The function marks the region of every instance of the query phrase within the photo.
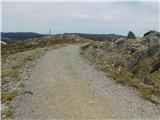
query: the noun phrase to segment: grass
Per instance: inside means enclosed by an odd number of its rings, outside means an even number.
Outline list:
[[[160,80],[159,82],[160,75],[156,73],[153,74],[145,73],[142,74],[149,76],[154,79],[154,80],[156,83],[156,85],[148,85],[144,84],[142,80],[137,77],[136,74],[134,74],[126,69],[125,64],[128,62],[122,59],[126,57],[119,54],[113,54],[113,56],[108,54],[109,53],[105,53],[106,56],[110,56],[104,59],[100,58],[98,54],[101,52],[96,52],[96,49],[89,51],[87,47],[89,47],[89,45],[81,47],[80,54],[81,56],[90,61],[90,63],[94,65],[98,70],[104,71],[107,75],[108,76],[112,78],[118,83],[123,84],[130,86],[131,86],[137,90],[140,93],[141,97],[152,102],[155,102],[151,99],[151,95],[160,95]],[[149,61],[145,61],[144,67],[145,66],[151,62]],[[103,51],[102,49],[101,51]]]
[[[17,91],[9,91],[7,92],[1,92],[1,102],[3,103],[7,101],[10,101],[19,94],[18,93]]]
[[[35,58],[40,55],[41,51],[35,50],[36,51],[30,50],[32,51],[28,51],[20,53],[14,54],[14,58],[13,60],[12,56],[10,56],[7,58],[5,59],[8,59],[9,62],[6,64],[10,65],[5,69],[2,69],[1,73],[2,81],[2,85],[4,82],[4,84],[8,82],[3,79],[3,78],[7,77],[16,78],[16,80],[20,80],[20,75],[19,77],[20,73],[20,69],[25,65],[26,61],[31,60],[37,59]]]
[[[16,69],[11,69],[7,70],[2,70],[1,75],[2,79],[4,77],[11,77],[18,78],[19,76],[19,71]]]
[[[130,86],[131,86],[137,90],[140,94],[143,99],[153,102],[155,101],[152,101],[151,96],[152,94],[156,95],[158,93],[158,89],[155,88],[157,87],[150,85],[146,85],[142,83],[140,79],[136,78],[133,73],[123,70],[121,71],[123,72],[117,73],[115,72],[118,70],[112,70],[112,72],[110,71],[106,71],[109,76],[109,77],[114,78],[114,79],[116,82]]]
[[[84,39],[84,38],[79,41],[78,42],[76,37],[74,38],[69,37],[71,36],[62,37],[64,36],[47,36],[40,39],[38,37],[37,39],[33,39],[17,42],[16,42],[12,44],[8,44],[4,47],[2,47],[2,52],[1,50],[2,56],[2,58],[4,58],[11,54],[17,53],[18,52],[22,52],[38,48],[42,48],[55,46],[55,45],[59,44],[72,43],[70,44],[79,43],[84,43],[90,40],[86,39]],[[47,44],[49,40],[49,45],[47,45]]]
[[[16,87],[25,87],[25,86],[23,81],[18,81],[21,80],[20,72],[21,68],[25,65],[28,60],[30,61],[35,59],[41,54],[42,50],[30,50],[28,51],[22,52],[10,55],[5,58],[2,58],[8,62],[6,62],[4,63],[8,65],[7,66],[4,70],[3,68],[1,72],[2,82],[2,86],[11,82],[13,82],[13,84],[19,85]],[[14,90],[14,91],[9,90],[11,91],[5,91],[1,92],[1,100],[2,104],[4,103],[9,107],[7,108],[6,109],[2,111],[2,115],[4,115],[4,118],[11,119],[13,115],[13,110],[11,109],[10,102],[18,95],[18,91]],[[16,81],[12,81],[10,80],[15,80],[11,78],[15,78]],[[6,77],[10,77],[9,79]],[[8,79],[5,79],[6,78]],[[18,83],[20,84],[17,84]]]
[[[5,109],[2,113],[2,117],[4,114],[6,118],[11,119],[13,115],[13,110],[12,110],[9,108]]]

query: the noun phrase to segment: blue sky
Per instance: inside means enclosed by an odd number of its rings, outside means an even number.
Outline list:
[[[159,31],[159,6],[158,2],[135,2],[137,1],[127,2],[123,1],[119,2],[79,2],[50,2],[52,1],[44,2],[13,2],[2,2],[2,31],[5,32],[29,32],[29,31],[41,33],[48,33],[50,28],[52,29],[52,33],[78,32],[83,33],[113,33],[126,35],[130,29],[131,30],[140,36],[144,33],[152,29]]]

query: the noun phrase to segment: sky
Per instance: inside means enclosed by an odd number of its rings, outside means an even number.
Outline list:
[[[160,31],[159,18],[159,4],[157,0],[152,1],[140,1],[142,2],[134,1],[116,1],[112,2],[100,1],[92,1],[84,2],[76,1],[78,2],[70,1],[66,1],[64,0],[60,2],[56,1],[48,1],[44,2],[44,1],[38,2],[24,1],[2,1],[1,21],[2,20],[1,26],[2,32],[34,32],[48,34],[50,29],[52,30],[52,34],[67,33],[71,32],[82,33],[88,33],[107,34],[112,33],[126,35],[131,29],[136,35],[141,36],[146,32],[150,30],[155,30]]]

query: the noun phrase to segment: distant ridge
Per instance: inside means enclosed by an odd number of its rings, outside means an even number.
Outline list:
[[[44,35],[45,34],[41,34],[32,32],[1,32],[1,37],[4,38],[2,37],[8,38],[12,40],[16,40],[19,41],[28,39],[38,37],[43,37]]]
[[[125,36],[114,34],[94,34],[80,33],[64,33],[67,34],[72,34],[88,39],[90,39],[98,41],[102,41],[109,40],[109,41],[116,37],[116,38],[125,37]]]
[[[46,36],[46,34],[42,34],[31,32],[1,32],[1,37],[4,38],[9,38],[11,40],[17,41],[21,41],[23,40],[35,38],[42,37]],[[109,40],[109,41],[116,37],[117,38],[121,37],[125,37],[125,36],[114,34],[95,34],[79,33],[64,33],[64,35],[76,35],[80,37],[87,38],[85,39],[90,39],[98,41],[102,41]]]

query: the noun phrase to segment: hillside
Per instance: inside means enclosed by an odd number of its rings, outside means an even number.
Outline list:
[[[3,57],[5,57],[11,54],[13,54],[19,52],[23,52],[29,50],[31,50],[37,48],[42,48],[46,47],[53,46],[56,44],[60,44],[69,43],[71,44],[76,43],[82,43],[88,41],[92,41],[88,39],[87,39],[74,35],[66,35],[60,34],[62,35],[53,35],[41,37],[28,39],[27,40],[12,42],[12,44],[3,45],[2,48],[2,52],[1,50],[2,56]]]
[[[130,31],[127,37],[115,37],[111,40],[99,41],[84,38],[74,34],[69,34],[53,35],[19,41],[3,45],[1,50],[2,56],[1,87],[1,104],[2,108],[1,112],[2,116],[2,120],[9,119],[37,119],[41,120],[53,118],[54,119],[63,119],[61,118],[70,119],[102,119],[100,118],[111,119],[159,119],[160,108],[159,99],[160,93],[159,54],[160,50],[159,43],[159,32],[154,31],[150,31],[141,38],[138,38]]]
[[[1,41],[6,42],[4,43],[10,44],[16,42],[15,40],[11,40],[11,39],[5,37],[1,37]]]
[[[45,35],[31,32],[6,32],[8,33],[1,32],[1,37],[8,38],[12,40],[16,40],[19,41],[27,39],[35,38],[39,37],[43,37]]]
[[[20,97],[25,98],[23,97],[27,94],[32,94],[32,93],[29,88],[28,90],[27,87],[29,86],[25,83],[30,80],[29,79],[32,69],[38,58],[39,58],[46,53],[45,52],[63,47],[67,44],[83,43],[88,41],[89,40],[73,35],[57,35],[53,36],[46,36],[32,39],[28,39],[23,41],[11,42],[13,43],[7,42],[11,40],[4,38],[3,40],[9,44],[3,45],[2,46],[1,52],[2,56],[2,62],[1,81],[2,89],[1,87],[2,105],[1,103],[2,109],[1,113],[2,115],[2,119],[5,118],[13,118],[14,113],[15,109],[13,106],[18,105],[20,101],[16,104],[13,105],[13,101],[15,101]]]
[[[85,33],[87,34],[83,33],[64,33],[67,34],[73,34],[87,39],[91,39],[97,41],[107,41],[105,40],[109,41],[113,39],[114,38],[125,37],[125,36],[113,34],[89,34]]]
[[[134,34],[130,32],[127,37],[128,38],[117,38],[113,39],[110,41],[104,41],[100,42],[96,41],[82,47],[81,48],[81,52],[82,56],[91,62],[96,68],[105,72],[116,81],[119,83],[134,87],[136,89],[140,92],[142,97],[147,100],[149,100],[153,102],[160,103],[160,33],[155,31],[150,31],[146,33],[145,33],[143,37],[141,38],[135,38]]]

